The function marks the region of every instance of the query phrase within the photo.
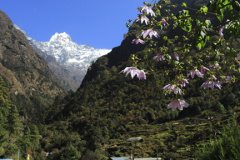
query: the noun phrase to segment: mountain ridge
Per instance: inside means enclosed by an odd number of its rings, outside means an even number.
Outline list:
[[[0,30],[0,74],[3,78],[8,87],[8,91],[11,96],[15,102],[18,109],[22,115],[27,115],[32,118],[36,118],[41,115],[43,117],[44,117],[40,111],[41,111],[48,107],[54,100],[57,95],[66,95],[67,91],[61,86],[57,77],[53,75],[48,66],[45,60],[29,45],[28,41],[22,32],[21,32],[14,27],[12,22],[8,16],[4,12],[0,10],[0,17],[1,21]]]
[[[67,91],[73,90],[71,91],[76,91],[79,87],[86,73],[88,68],[92,62],[96,61],[96,59],[106,54],[112,50],[104,49],[94,49],[93,47],[86,45],[79,45],[72,41],[71,37],[66,32],[60,33],[56,33],[51,37],[49,41],[43,42],[39,42],[32,38],[28,36],[26,32],[22,30],[18,25],[14,25],[18,30],[22,31],[28,40],[30,44],[47,62],[49,67],[54,74],[59,78],[60,82],[64,87]]]

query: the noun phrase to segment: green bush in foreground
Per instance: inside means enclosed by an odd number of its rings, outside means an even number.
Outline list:
[[[202,144],[203,147],[198,151],[195,152],[194,156],[196,160],[232,160],[239,159],[240,157],[240,130],[238,127],[236,120],[233,120],[233,122],[225,126],[222,132],[222,136],[218,139],[215,138],[215,140],[210,139],[210,144],[208,145]]]

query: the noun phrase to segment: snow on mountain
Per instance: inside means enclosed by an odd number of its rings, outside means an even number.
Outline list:
[[[16,25],[14,25],[16,29],[22,31],[28,40],[31,46],[33,44],[38,48],[49,55],[53,56],[60,65],[70,68],[75,69],[81,69],[79,68],[86,70],[90,65],[92,61],[96,61],[98,57],[108,54],[108,53],[112,51],[108,49],[94,49],[93,47],[86,45],[80,45],[72,41],[71,36],[64,32],[62,33],[55,33],[48,42],[39,42],[30,37],[22,30]]]

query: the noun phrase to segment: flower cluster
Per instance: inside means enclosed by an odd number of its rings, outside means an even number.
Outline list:
[[[182,85],[181,86],[181,87],[185,87],[186,85],[184,84],[189,83],[188,80],[190,79],[184,79],[182,80],[178,80],[177,83],[178,84]]]
[[[196,70],[191,70],[189,74],[188,73],[187,78],[190,74],[192,78],[193,79],[195,74],[199,77],[204,78],[204,74],[202,74],[199,70],[195,69]]]
[[[163,19],[159,21],[162,21],[162,23],[164,26],[169,24],[167,22],[165,19]]]
[[[207,67],[201,66],[201,70],[199,71],[196,67],[187,74],[187,77],[191,76],[192,80],[196,74],[199,78],[204,78],[204,74],[206,75],[211,74],[207,81],[202,84],[201,87],[205,89],[208,88],[214,89],[214,87],[218,87],[220,90],[223,82],[228,83],[231,81],[232,77],[228,76],[222,77],[221,75],[220,80],[217,81],[217,77],[212,72],[211,73],[209,68],[210,68],[221,69],[220,65],[215,60],[214,64],[210,65],[208,69]],[[153,36],[158,39],[160,37],[158,33],[152,29],[156,28],[151,26],[154,22],[154,18],[151,19],[151,22],[146,15],[156,16],[154,15],[156,15],[153,10],[149,7],[150,5],[146,6],[143,6],[138,8],[138,12],[139,11],[144,14],[138,16],[136,20],[136,22],[141,20],[141,24],[145,22],[145,24],[150,26],[149,29],[145,30],[142,31],[141,35],[144,39],[148,37],[153,40]],[[164,92],[169,94],[174,91],[174,94],[180,94],[180,96],[183,92],[178,86],[184,87],[189,83],[188,80],[181,75],[176,78],[177,82],[173,84],[169,84],[163,87]],[[179,65],[182,68],[181,64],[185,64],[183,62],[179,62],[179,55],[176,53],[174,53],[175,59],[178,61],[171,60],[171,56],[165,52],[161,53],[159,53],[155,56],[153,58],[154,60],[161,61],[166,60],[166,58],[175,65]],[[145,72],[134,67],[128,67],[121,71],[122,72],[126,73],[126,77],[130,72],[132,77],[133,78],[136,74],[140,81],[140,79],[146,79],[146,77]],[[177,99],[168,104],[167,108],[170,109],[174,110],[177,108],[182,111],[184,107],[188,107],[190,105],[183,100]],[[229,25],[227,23],[226,25],[221,27],[219,30],[219,35],[221,39],[222,39],[224,35],[223,32],[223,28],[228,29]],[[145,42],[139,38],[132,40],[132,44],[133,43],[139,44],[138,43],[144,44]],[[168,17],[165,18],[167,19],[162,19],[160,20],[162,25],[164,26],[168,25]],[[201,30],[212,31],[214,30],[211,28],[206,28],[205,26],[201,26],[204,28]],[[240,52],[239,52],[236,59],[237,61],[240,60]],[[218,53],[216,57],[220,58]],[[168,42],[168,44],[173,42],[169,41]],[[124,36],[124,40],[126,38],[125,34]],[[176,38],[178,36],[175,36],[175,40]],[[164,38],[164,40],[168,40],[167,39]],[[209,72],[206,73],[206,71],[209,71]],[[239,71],[240,73],[240,69],[239,67]],[[200,61],[202,61],[201,58]]]
[[[181,89],[175,85],[170,84],[166,85],[163,89],[164,91],[168,91],[169,95],[172,91],[176,94],[178,94],[178,92],[181,96]]]
[[[214,87],[215,86],[219,88],[220,89],[221,89],[221,85],[218,80],[218,82],[210,81],[206,81],[208,82],[204,82],[201,86],[202,87],[205,89],[209,87],[209,88],[213,89]]]
[[[158,61],[166,60],[165,59],[165,57],[160,53],[158,54],[154,57],[152,58],[155,59]],[[167,54],[167,55],[169,58],[170,60],[171,58],[171,56]]]
[[[139,77],[139,80],[143,79],[143,77],[146,81],[146,77],[145,72],[134,67],[126,67],[125,69],[120,72],[120,73],[124,72],[122,73],[126,73],[126,78],[128,74],[131,73],[131,74],[132,80],[133,78],[136,74],[138,79]]]
[[[144,44],[145,42],[139,38],[138,39],[134,39],[133,38],[132,43],[136,43],[136,44],[140,43]]]
[[[224,26],[222,26],[219,31],[219,35],[222,39],[224,35],[223,36],[223,32],[222,34],[224,28],[227,29],[228,27],[228,25]]]
[[[151,40],[153,35],[157,38],[159,37],[159,36],[157,32],[152,30],[153,29],[149,29],[142,32],[143,39],[144,38],[146,38],[149,34],[150,38]]]
[[[149,19],[144,15],[139,15],[141,16],[137,17],[136,22],[140,20],[141,20],[141,22],[142,24],[144,20],[147,26],[148,25]],[[140,17],[140,18],[139,19],[139,17]]]
[[[167,109],[172,109],[174,111],[177,107],[179,110],[183,110],[183,107],[187,107],[190,105],[183,100],[178,99],[173,101],[169,104],[168,105]]]
[[[211,65],[208,67],[213,68],[219,68],[220,67],[218,63],[214,64],[216,65]]]
[[[146,12],[147,14],[151,14],[151,16],[155,16],[155,14],[153,10],[149,7],[147,6],[140,6],[142,7],[138,8],[138,11],[142,12]]]
[[[201,68],[200,72],[203,74],[206,70],[209,71],[209,69],[205,67]]]

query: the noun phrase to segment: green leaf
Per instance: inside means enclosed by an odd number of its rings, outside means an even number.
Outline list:
[[[186,2],[185,4],[183,1],[182,6],[187,7]]]
[[[169,38],[166,36],[164,36],[163,39],[166,40]]]
[[[209,36],[207,35],[206,37],[209,42]]]
[[[199,20],[196,20],[196,25],[199,26],[200,22]]]
[[[192,28],[192,26],[191,25],[188,25],[189,30],[187,31],[190,32]]]
[[[147,53],[144,57],[144,59],[148,59],[148,55]]]
[[[201,41],[201,44],[204,48],[206,43],[205,41]]]
[[[198,47],[200,51],[201,48],[201,43],[198,43]]]
[[[206,13],[208,10],[209,9],[205,6],[204,6],[199,9],[205,12],[204,14],[206,15],[208,13]]]
[[[207,27],[209,27],[211,25],[211,21],[210,20],[206,20],[205,22]]]

